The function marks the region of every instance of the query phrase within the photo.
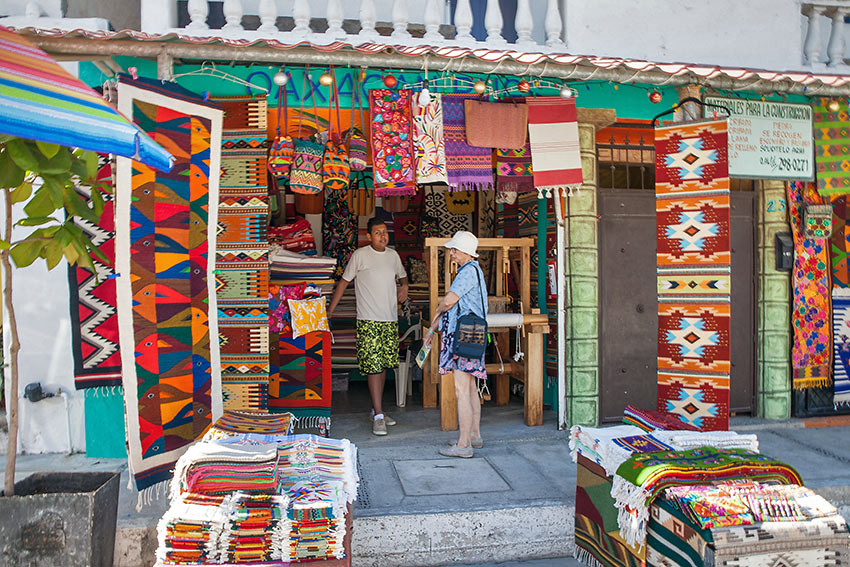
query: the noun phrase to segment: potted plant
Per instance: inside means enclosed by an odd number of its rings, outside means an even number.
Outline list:
[[[0,134],[0,189],[4,210],[4,225],[0,234],[0,261],[3,273],[3,309],[9,321],[5,330],[10,343],[8,362],[9,395],[7,399],[8,441],[3,496],[0,500],[0,563],[35,565],[111,565],[116,521],[119,477],[116,473],[75,473],[35,474],[15,484],[18,426],[18,355],[20,348],[13,298],[13,266],[21,268],[43,260],[50,271],[64,260],[94,270],[91,255],[108,262],[82,229],[72,222],[77,217],[97,224],[104,209],[103,192],[109,188],[95,183],[99,160],[96,153]],[[16,239],[13,235],[13,226],[33,228],[28,234]],[[91,187],[91,197],[87,200],[74,189],[78,185]],[[13,217],[13,205],[23,205],[23,216],[16,221]]]

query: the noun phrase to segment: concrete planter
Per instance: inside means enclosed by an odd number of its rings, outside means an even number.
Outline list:
[[[120,474],[104,472],[99,473],[36,473],[15,484],[16,495],[11,497],[0,496],[0,564],[33,567],[61,566],[66,567],[112,567],[116,524]]]

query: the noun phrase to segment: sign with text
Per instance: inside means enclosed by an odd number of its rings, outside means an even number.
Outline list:
[[[723,106],[731,110],[728,126],[729,177],[757,179],[813,180],[815,171],[813,143],[812,109],[810,105],[715,97],[705,97],[704,102]],[[704,109],[706,116],[712,116],[716,109],[719,117],[724,111],[706,106]]]

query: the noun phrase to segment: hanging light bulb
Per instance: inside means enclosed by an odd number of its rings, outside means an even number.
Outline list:
[[[479,79],[473,85],[473,90],[475,93],[480,95],[485,93],[487,89],[487,85],[484,81]]]
[[[418,102],[420,106],[427,106],[431,101],[431,95],[429,89],[429,85],[426,79],[423,84],[423,87],[418,97]]]
[[[333,76],[328,72],[324,72],[319,78],[320,85],[327,87],[331,86],[333,83]]]
[[[560,97],[566,99],[572,98],[574,94],[573,90],[569,86],[563,85],[565,86],[562,86],[559,92]]]
[[[281,87],[286,85],[289,79],[288,75],[281,68],[273,77],[274,84]]]
[[[832,98],[834,99],[830,99],[826,106],[829,111],[835,113],[833,112],[838,112],[840,109],[840,103],[838,99]]]

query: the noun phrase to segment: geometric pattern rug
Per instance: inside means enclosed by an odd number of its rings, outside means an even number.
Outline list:
[[[156,81],[119,82],[119,109],[177,158],[170,172],[159,171],[127,158],[118,158],[116,196],[116,288],[125,403],[129,463],[139,491],[168,479],[176,461],[191,443],[202,436],[222,412],[215,301],[214,257],[216,237],[215,207],[218,197],[218,172],[222,112],[185,90]]]
[[[850,289],[833,288],[832,295],[833,330],[834,352],[834,405],[839,406],[850,406]]]
[[[318,428],[323,435],[330,429],[331,405],[331,332],[314,331],[296,338],[280,336],[278,353],[272,357],[272,371],[270,380],[269,411],[273,413],[289,412],[296,416],[301,427]]]
[[[214,98],[224,109],[225,121],[222,139],[222,169],[220,195],[218,207],[218,239],[216,257],[218,315],[222,357],[222,386],[225,410],[267,411],[269,379],[268,256],[268,222],[267,149],[268,143],[266,98],[262,96]]]
[[[658,410],[678,415],[682,420],[703,430],[728,430],[730,367],[730,190],[728,170],[726,121],[715,121],[658,127],[656,131],[656,177],[658,332]]]

